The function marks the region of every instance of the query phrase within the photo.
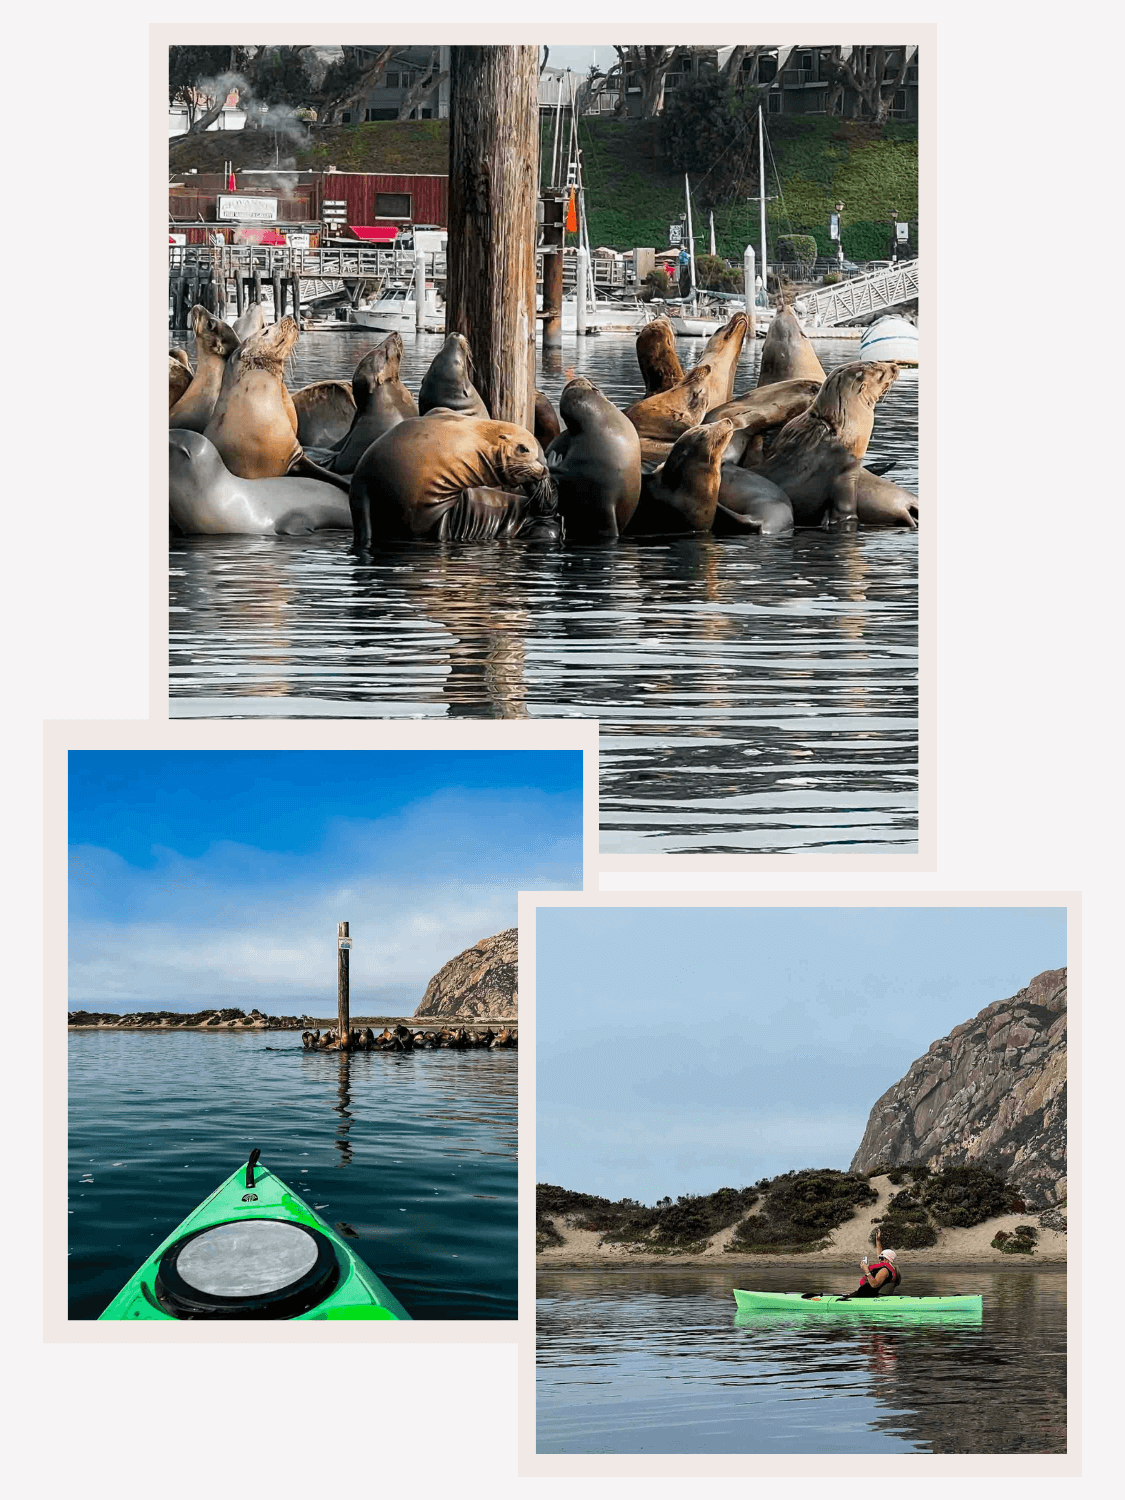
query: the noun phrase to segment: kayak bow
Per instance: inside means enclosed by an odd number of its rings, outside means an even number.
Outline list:
[[[956,1312],[980,1315],[982,1308],[982,1297],[978,1295],[939,1297],[914,1297],[895,1295],[853,1298],[836,1295],[823,1295],[808,1297],[798,1292],[759,1292],[734,1289],[733,1293],[739,1311],[782,1311],[886,1313],[897,1315],[937,1312]]]
[[[260,1152],[255,1149],[249,1161],[224,1182],[160,1244],[101,1315],[99,1320],[411,1320],[408,1312],[338,1233],[271,1172],[257,1165]]]

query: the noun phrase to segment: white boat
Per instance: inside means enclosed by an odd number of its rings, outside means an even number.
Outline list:
[[[413,332],[416,328],[416,302],[412,283],[386,286],[375,301],[363,302],[349,310],[349,322],[374,330],[390,332]],[[427,284],[424,314],[427,327],[443,320],[444,312],[438,302],[436,291],[432,285]]]
[[[918,327],[907,318],[891,314],[881,318],[863,330],[860,346],[860,359],[864,361],[879,360],[891,360],[918,365]]]

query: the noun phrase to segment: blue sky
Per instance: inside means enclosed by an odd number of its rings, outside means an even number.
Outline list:
[[[69,948],[71,1009],[193,1009],[220,1004],[267,1010],[335,1013],[335,923],[349,919],[355,943],[351,964],[352,1011],[413,1012],[430,977],[462,949],[517,922],[517,890],[581,887],[581,755],[577,752],[134,752],[72,752],[69,757]]]
[[[1055,908],[793,908],[540,908],[536,923],[536,1179],[617,1199],[626,1195],[651,1204],[660,1196],[744,1186],[787,1169],[824,1166],[846,1169],[859,1145],[872,1105],[933,1042],[992,1002],[1012,996],[1037,973],[1066,964],[1066,912]]]

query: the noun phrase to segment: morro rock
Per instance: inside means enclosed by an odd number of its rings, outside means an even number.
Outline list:
[[[1066,1132],[1067,972],[1065,968],[1041,973],[1013,998],[996,1002],[937,1042],[874,1104],[861,1145],[851,1162],[851,1171],[866,1173],[915,1161],[927,1162],[933,1170],[969,1163],[1003,1174],[1032,1207],[1048,1208],[1067,1199]]]
[[[517,969],[518,956],[517,929],[513,928],[484,939],[447,962],[429,982],[422,1001],[415,1013],[415,1017],[477,1017],[514,1018],[518,1015]]]

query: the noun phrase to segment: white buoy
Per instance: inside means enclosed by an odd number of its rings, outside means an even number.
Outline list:
[[[577,251],[576,296],[576,328],[578,336],[584,336],[587,331],[587,302],[586,298],[588,267],[588,256],[586,250],[580,246]]]
[[[415,257],[414,283],[416,310],[416,331],[421,332],[425,330],[425,294],[426,286],[425,255],[423,250],[416,250]]]

